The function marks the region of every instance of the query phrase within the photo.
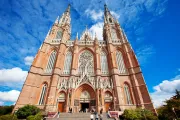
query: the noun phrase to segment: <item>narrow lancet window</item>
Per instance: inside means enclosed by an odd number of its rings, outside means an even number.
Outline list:
[[[70,74],[71,67],[72,59],[72,53],[71,52],[67,52],[65,60],[64,69],[64,74]]]
[[[101,59],[100,57],[101,63],[101,73],[104,74],[108,74],[109,73],[108,70],[108,65],[106,53],[102,52],[101,55]]]
[[[56,39],[61,39],[62,35],[62,32],[59,30],[56,35]]]
[[[48,73],[52,73],[53,67],[54,69],[54,65],[56,58],[56,53],[58,52],[54,51],[53,51],[50,56],[48,62],[45,72]]]
[[[126,73],[126,70],[124,62],[123,57],[121,52],[117,51],[116,54],[116,59],[118,67],[119,73],[122,74]]]
[[[132,104],[131,96],[130,93],[129,86],[126,84],[124,84],[124,92],[127,104]]]
[[[44,103],[44,101],[46,93],[47,88],[47,84],[43,84],[43,85],[40,97],[39,101],[39,105],[43,105]]]

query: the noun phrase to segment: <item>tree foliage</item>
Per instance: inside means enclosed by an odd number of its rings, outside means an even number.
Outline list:
[[[24,107],[20,108],[19,109],[16,113],[17,117],[20,119],[25,119],[29,116],[31,115],[35,115],[40,112],[40,109],[38,107],[31,105],[25,105]]]
[[[14,107],[13,105],[11,106],[0,106],[0,115],[4,115],[9,114],[11,113]]]
[[[10,114],[6,114],[8,115],[4,115],[0,116],[0,120],[13,120],[11,119],[15,120],[18,120],[16,115]]]
[[[176,95],[171,98],[170,99],[165,101],[166,105],[162,106],[157,109],[159,119],[162,120],[168,120],[178,118],[176,117],[180,118],[180,91],[176,90]]]
[[[27,117],[27,120],[41,120],[42,119],[42,115],[40,111],[39,113],[35,115],[36,116],[31,115]]]
[[[123,114],[123,117],[127,120],[146,120],[144,119],[149,120],[158,120],[156,116],[154,116],[154,115],[151,111],[144,109],[132,109],[128,110],[125,110]]]

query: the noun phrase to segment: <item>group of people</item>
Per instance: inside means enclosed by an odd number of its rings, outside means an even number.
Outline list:
[[[103,114],[103,109],[101,109],[100,112],[100,114],[97,114],[99,113],[93,110],[91,112],[90,119],[93,120],[94,120],[95,117],[95,120],[103,120],[103,116],[102,112]]]

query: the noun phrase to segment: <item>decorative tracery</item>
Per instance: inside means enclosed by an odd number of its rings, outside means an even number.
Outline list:
[[[91,53],[87,50],[84,51],[84,52],[80,54],[79,59],[79,64],[78,71],[79,69],[78,73],[82,75],[87,74],[89,75],[94,74],[94,61],[92,53]]]
[[[70,74],[71,67],[72,59],[72,53],[71,52],[67,52],[65,60],[64,69],[64,74]]]
[[[108,70],[108,65],[106,53],[102,52],[101,53],[101,59],[100,57],[101,61],[101,73],[104,74],[108,74],[109,73]]]
[[[56,58],[56,53],[58,52],[54,51],[53,51],[50,56],[48,62],[48,64],[47,64],[45,72],[47,73],[51,73],[54,67],[55,60]]]
[[[116,59],[118,67],[119,72],[122,74],[126,73],[126,70],[125,66],[122,54],[120,51],[117,51],[116,54]]]
[[[39,105],[43,105],[44,103],[45,96],[47,88],[47,84],[43,84],[43,86],[41,92],[40,98],[39,101]]]
[[[62,37],[62,31],[60,30],[58,30],[56,35],[56,39],[61,39]]]
[[[124,93],[126,98],[127,104],[132,104],[131,96],[130,93],[129,86],[126,84],[124,84]]]

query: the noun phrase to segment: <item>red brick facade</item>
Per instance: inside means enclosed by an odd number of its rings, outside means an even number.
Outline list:
[[[83,106],[89,110],[93,109],[100,110],[102,107],[105,112],[109,108],[113,110],[122,110],[139,107],[154,110],[154,108],[145,83],[139,64],[132,48],[118,22],[118,21],[113,18],[108,9],[105,5],[104,17],[103,40],[98,40],[95,36],[94,40],[87,29],[84,32],[80,39],[76,38],[76,40],[70,40],[71,31],[70,24],[70,5],[60,19],[57,19],[48,34],[44,42],[36,55],[29,72],[19,97],[15,106],[15,110],[27,104],[35,105],[44,110],[54,112],[59,111],[68,112],[68,108],[72,108],[73,112],[78,112],[83,109]]]

